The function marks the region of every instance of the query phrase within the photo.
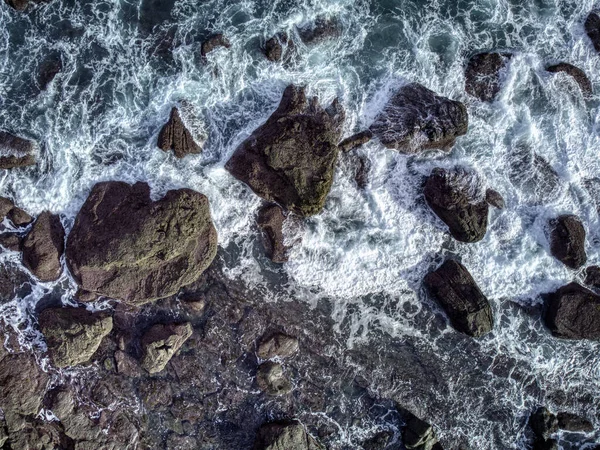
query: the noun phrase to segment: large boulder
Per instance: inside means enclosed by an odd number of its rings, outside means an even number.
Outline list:
[[[313,437],[309,435],[304,427],[300,423],[292,421],[284,421],[271,423],[262,426],[258,431],[254,446],[254,450],[322,450],[325,448],[317,442]]]
[[[262,233],[264,247],[267,255],[273,262],[282,263],[288,261],[288,253],[292,246],[290,241],[287,244],[284,234],[284,228],[295,229],[297,230],[300,226],[298,219],[288,214],[277,205],[273,204],[267,204],[258,211],[257,219],[257,223]],[[296,243],[302,237],[294,236],[290,239]]]
[[[427,204],[442,221],[447,225],[452,236],[458,241],[470,243],[480,241],[485,236],[487,228],[489,207],[484,194],[480,192],[481,184],[475,173],[461,168],[450,170],[435,168],[427,179],[424,188],[424,193]]]
[[[574,215],[563,215],[549,221],[550,233],[550,249],[553,256],[568,267],[574,269],[578,269],[584,265],[587,261],[585,246],[585,241],[586,233],[582,223],[578,217]]]
[[[555,336],[568,339],[581,339],[600,340],[600,297],[577,283],[573,282],[547,295],[544,319],[547,326]]]
[[[204,195],[188,189],[170,190],[161,200],[151,201],[149,186],[145,183],[104,182],[95,185],[76,218],[66,246],[66,260],[70,271],[82,290],[103,296],[120,299],[131,304],[141,304],[175,294],[181,287],[196,281],[213,260],[217,247],[217,234],[211,219],[208,200]]]
[[[64,251],[65,231],[63,227],[59,216],[46,211],[39,215],[28,234],[26,235],[21,244],[22,258],[23,265],[28,269],[40,280],[44,282],[53,281],[58,279],[62,272],[61,257]]]
[[[487,298],[482,292],[466,268],[460,263],[454,260],[447,260],[436,270],[427,274],[424,280],[424,285],[446,312],[454,328],[470,336],[479,337],[489,332],[493,327],[493,317],[492,310]]]
[[[465,71],[465,88],[466,92],[482,101],[490,102],[494,100],[501,88],[500,83],[500,75],[501,71],[506,65],[510,56],[509,54],[502,54],[495,52],[477,54],[470,58]]]
[[[35,157],[36,146],[35,142],[19,137],[4,131],[0,131],[0,169],[9,169],[30,166],[36,164]]]
[[[588,16],[584,24],[585,30],[588,36],[592,42],[594,47],[597,52],[600,52],[600,15],[596,12],[591,12]]]
[[[104,312],[91,312],[83,308],[64,307],[66,308],[51,308],[43,310],[39,315],[38,322],[47,344],[50,355],[55,366],[60,367],[69,367],[85,363],[90,360],[99,347],[104,337],[112,331],[113,325],[112,317]]]
[[[141,366],[150,373],[153,374],[162,371],[170,360],[192,334],[193,331],[190,323],[183,324],[171,324],[167,325],[159,324],[152,326],[143,336],[141,342],[144,352],[141,362]]]
[[[467,133],[468,125],[468,114],[465,105],[459,102],[437,95],[432,91],[417,83],[411,83],[400,88],[392,97],[382,111],[376,118],[370,129],[385,147],[398,150],[402,153],[413,154],[428,149],[436,149],[448,151],[452,148],[457,137]]]
[[[177,158],[182,158],[189,154],[197,154],[202,152],[202,148],[194,139],[192,135],[185,125],[181,117],[177,107],[173,107],[170,114],[168,122],[164,125],[159,134],[157,143],[158,147],[164,151],[172,150]]]
[[[307,102],[304,87],[288,86],[285,90],[279,106],[266,122],[238,147],[225,166],[233,175],[248,185],[258,195],[267,200],[276,202],[285,208],[303,216],[309,216],[319,213],[323,207],[333,181],[334,171],[339,151],[338,144],[345,115],[341,105],[335,100],[325,111],[318,103],[316,97]]]
[[[546,71],[553,73],[564,73],[569,76],[573,78],[574,80],[579,86],[584,96],[587,97],[592,96],[593,90],[591,82],[587,76],[584,71],[573,65],[568,63],[561,63],[547,67]]]

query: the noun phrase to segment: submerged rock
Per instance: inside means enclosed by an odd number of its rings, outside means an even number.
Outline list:
[[[503,54],[493,52],[489,53],[480,53],[470,58],[465,71],[465,88],[466,92],[482,101],[490,102],[494,100],[501,88],[500,83],[500,72],[506,65],[510,56],[509,54]]]
[[[59,55],[49,55],[42,61],[38,69],[38,73],[37,78],[38,85],[42,91],[47,89],[48,86],[54,79],[63,69],[62,64],[62,60]]]
[[[588,286],[592,287],[596,289],[600,289],[600,266],[590,266],[586,268],[585,275],[584,283]]]
[[[560,63],[555,65],[549,66],[546,70],[552,73],[564,73],[572,77],[576,81],[585,97],[592,96],[593,90],[591,82],[587,76],[584,71],[575,66],[568,63]]]
[[[492,330],[493,326],[493,316],[490,304],[466,268],[456,260],[447,260],[437,269],[427,275],[424,280],[424,285],[446,312],[453,327],[459,331],[474,337],[480,337]]]
[[[159,324],[152,326],[144,335],[141,340],[144,353],[140,365],[147,371],[152,374],[162,371],[170,360],[192,334],[193,331],[190,323],[183,324],[171,324],[167,325]]]
[[[20,208],[16,207],[12,201],[4,197],[0,197],[0,222],[7,218],[10,220],[15,227],[20,227],[28,225],[33,221],[33,217],[31,216],[25,211]]]
[[[286,221],[299,222],[293,217],[291,217],[282,210],[282,208],[274,204],[267,204],[258,211],[257,223],[262,233],[263,238],[263,242],[267,256],[274,262],[281,263],[288,261],[288,253],[292,246],[285,244],[284,228]],[[294,236],[293,239],[296,244],[301,238],[301,236]],[[300,224],[296,223],[292,228],[298,228]]]
[[[438,95],[418,83],[412,83],[404,86],[395,93],[375,120],[370,129],[379,139],[384,146],[395,149],[403,153],[412,154],[429,149],[436,149],[448,151],[453,147],[456,138],[467,133],[468,125],[468,113],[464,104]]]
[[[450,171],[440,168],[435,168],[425,182],[424,193],[427,204],[442,221],[447,225],[452,236],[458,241],[470,243],[479,241],[484,238],[487,229],[489,205],[479,191],[481,183],[474,173],[460,168],[456,168]]]
[[[288,86],[285,90],[279,106],[264,124],[255,130],[252,135],[239,146],[225,167],[234,176],[248,185],[258,195],[267,200],[276,202],[285,208],[302,216],[309,216],[319,213],[323,207],[333,181],[334,172],[339,150],[338,145],[345,116],[342,107],[336,100],[325,110],[321,108],[316,97],[307,102],[304,87]]]
[[[574,215],[562,215],[557,218],[549,221],[550,233],[550,249],[553,256],[568,267],[573,269],[577,269],[581,267],[587,262],[587,258],[585,250],[585,241],[586,233],[582,223],[578,217]]]
[[[569,339],[581,339],[600,340],[600,296],[574,282],[560,288],[547,296],[544,320],[546,325],[556,337]]]
[[[282,59],[287,60],[290,52],[294,50],[295,46],[293,40],[284,32],[280,32],[266,41],[264,49],[264,53],[268,60],[274,62],[278,62],[282,60]]]
[[[348,152],[368,142],[372,139],[373,135],[372,130],[364,130],[341,141],[338,145],[343,152]]]
[[[260,365],[257,372],[257,384],[260,389],[267,394],[272,396],[276,396],[288,394],[292,390],[292,386],[289,380],[285,374],[282,365],[279,363],[268,361]]]
[[[179,113],[178,107],[173,107],[168,121],[163,127],[160,132],[158,138],[157,146],[164,151],[172,150],[177,158],[182,158],[190,154],[198,154],[202,152],[202,147],[197,144],[189,130],[186,127]]]
[[[170,190],[162,199],[155,201],[150,200],[150,187],[144,183],[129,184],[121,182],[105,182],[96,184],[78,214],[66,244],[66,262],[73,276],[83,291],[122,300],[132,304],[141,304],[175,294],[181,287],[196,281],[213,260],[217,247],[217,234],[211,219],[208,200],[204,195],[188,189]]]
[[[550,202],[557,198],[561,189],[561,181],[559,176],[555,169],[541,156],[533,152],[525,145],[516,145],[513,151],[508,175],[512,183],[522,190],[523,192],[532,197],[534,203],[539,204]]]
[[[592,423],[587,419],[578,415],[567,412],[560,412],[556,415],[558,423],[558,429],[574,432],[588,433],[594,431],[594,427]]]
[[[258,431],[253,450],[324,450],[324,447],[319,444],[313,437],[308,434],[304,427],[300,423],[291,421],[269,423],[262,426]]]
[[[4,131],[0,131],[0,169],[8,169],[17,168],[35,165],[35,158],[36,144],[32,141],[14,135]]]
[[[264,360],[275,358],[286,358],[298,351],[299,345],[298,340],[294,337],[281,333],[276,333],[267,337],[263,338],[258,346],[257,353],[258,357]]]
[[[313,23],[303,26],[297,28],[298,35],[304,44],[309,45],[317,44],[327,40],[336,38],[340,36],[342,32],[342,27],[340,22],[335,18],[318,17]]]
[[[232,47],[229,41],[224,35],[219,33],[220,34],[215,34],[207,38],[201,45],[201,56],[206,58],[207,54],[220,47],[227,48]]]
[[[594,47],[597,52],[600,52],[600,16],[595,12],[591,12],[588,16],[584,24],[585,30],[588,36],[592,42]]]
[[[485,195],[485,200],[489,205],[501,210],[505,208],[505,203],[504,199],[500,193],[495,190],[491,189],[487,189]]]
[[[64,251],[65,231],[58,215],[45,211],[39,215],[28,234],[24,238],[21,245],[23,265],[29,270],[41,281],[45,282],[57,280],[60,276],[62,272],[61,257]]]
[[[432,426],[424,421],[411,414],[407,421],[405,428],[402,431],[403,443],[407,450],[441,450],[441,446],[439,444],[434,430]]]
[[[113,325],[112,317],[103,311],[94,313],[82,308],[65,307],[46,309],[39,314],[38,322],[47,344],[50,355],[55,366],[60,367],[70,367],[88,362],[98,349],[104,337],[112,331]]]
[[[529,419],[529,425],[536,436],[541,439],[548,439],[550,435],[558,431],[558,421],[555,415],[551,413],[546,407],[540,407],[533,413],[531,415]]]

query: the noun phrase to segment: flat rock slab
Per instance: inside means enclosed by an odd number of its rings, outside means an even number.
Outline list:
[[[4,131],[0,131],[0,169],[9,169],[30,166],[34,165],[36,163],[35,154],[37,146],[35,142],[20,137]]]
[[[225,167],[234,176],[245,183],[258,195],[302,216],[309,216],[319,213],[322,209],[333,182],[334,171],[339,151],[337,144],[340,140],[341,130],[345,115],[341,106],[336,100],[326,109],[322,109],[315,97],[309,102],[306,97],[304,87],[288,86],[285,90],[278,108],[263,125],[256,129],[251,136],[239,146]]]
[[[600,296],[574,282],[560,288],[547,296],[544,320],[547,326],[555,336],[570,339],[581,339],[600,340]]]
[[[482,292],[466,268],[456,260],[448,260],[436,270],[425,276],[424,285],[446,312],[453,327],[459,331],[474,337],[479,337],[489,332],[493,327],[493,316],[491,307],[488,300]]]
[[[141,342],[144,352],[141,362],[141,366],[147,371],[152,374],[162,371],[170,360],[177,352],[188,338],[192,335],[193,330],[190,323],[183,324],[171,324],[167,325],[159,324],[152,326],[143,336]]]
[[[585,244],[586,232],[580,219],[574,215],[562,215],[549,221],[550,233],[550,249],[553,256],[568,267],[574,269],[578,269],[587,263],[587,257],[585,249]]]
[[[47,282],[57,280],[60,276],[62,272],[61,257],[64,251],[65,231],[63,227],[59,216],[45,211],[39,215],[28,234],[24,238],[21,245],[23,265],[35,275],[40,281]]]
[[[501,88],[500,81],[500,76],[502,69],[504,69],[510,57],[510,54],[503,54],[495,52],[477,54],[470,58],[465,71],[465,88],[466,92],[482,101],[490,102],[494,100]]]
[[[105,182],[95,185],[78,214],[66,244],[66,262],[73,276],[83,291],[121,300],[137,305],[176,294],[181,287],[196,281],[213,260],[217,249],[217,234],[211,219],[208,200],[204,195],[189,189],[171,190],[159,201],[150,200],[150,187],[145,183],[128,184],[123,182]]]

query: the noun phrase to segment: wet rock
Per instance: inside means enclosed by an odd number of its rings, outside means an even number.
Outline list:
[[[141,377],[143,374],[140,367],[138,363],[134,358],[123,351],[118,350],[114,353],[114,357],[116,365],[117,373],[130,377],[134,378]]]
[[[38,85],[42,91],[46,90],[48,86],[54,79],[63,69],[62,65],[62,61],[60,55],[49,55],[43,60],[38,69],[38,73],[37,78]]]
[[[298,339],[288,335],[280,333],[276,333],[262,339],[258,346],[257,353],[258,357],[264,360],[275,358],[285,358],[290,356],[297,352],[299,347]]]
[[[29,270],[41,281],[45,282],[57,280],[60,276],[62,272],[61,257],[64,251],[65,232],[59,217],[46,211],[39,215],[28,234],[24,237],[21,247],[23,265]]]
[[[535,204],[547,203],[557,198],[561,187],[561,180],[556,171],[544,158],[537,154],[532,152],[524,145],[517,145],[515,148],[511,157],[511,163],[508,175],[512,183],[519,187],[523,192],[532,196]]]
[[[354,180],[358,188],[364,190],[367,186],[369,182],[369,173],[371,168],[371,164],[369,159],[365,156],[355,157],[354,172]]]
[[[289,241],[286,246],[286,239],[284,235],[284,228],[286,228],[286,222],[293,222],[287,229],[291,230],[298,229],[300,225],[296,218],[284,212],[278,205],[272,204],[267,204],[258,211],[257,219],[257,223],[262,233],[263,239],[263,243],[267,255],[273,262],[280,263],[287,262],[289,258],[288,253],[292,246]],[[301,239],[301,235],[299,234],[287,239],[296,243]]]
[[[504,199],[500,193],[495,190],[491,189],[486,189],[485,200],[489,205],[501,210],[505,208],[505,203]]]
[[[457,137],[466,134],[468,127],[468,115],[466,107],[462,103],[437,95],[432,91],[417,83],[412,83],[402,87],[394,94],[370,128],[373,133],[381,142],[384,146],[398,150],[402,153],[413,154],[429,149],[437,149],[445,151],[449,151],[453,146]]]
[[[490,304],[466,268],[456,260],[447,260],[436,270],[425,276],[424,285],[432,295],[440,304],[449,316],[450,321],[455,329],[471,336],[479,337],[489,332],[493,327],[493,317]]]
[[[292,390],[292,386],[289,380],[285,374],[282,365],[276,362],[268,361],[260,365],[257,372],[257,384],[260,389],[267,394],[272,396],[276,396],[288,394]]]
[[[403,443],[407,450],[441,450],[433,427],[427,423],[413,415],[408,418],[405,428],[402,431]]]
[[[585,248],[585,241],[586,233],[582,223],[578,217],[574,215],[562,215],[557,218],[549,221],[550,233],[550,249],[553,256],[568,267],[574,269],[578,269],[586,263],[587,259]]]
[[[5,263],[0,265],[0,302],[4,303],[12,300],[17,297],[21,297],[30,293],[31,291],[31,280],[28,274],[24,271],[17,264]]]
[[[205,57],[211,52],[216,49],[221,47],[226,48],[230,48],[231,46],[230,42],[224,35],[219,33],[220,34],[215,34],[207,38],[201,45],[201,56]]]
[[[500,73],[507,63],[511,55],[492,52],[477,54],[470,58],[465,71],[465,88],[466,92],[482,101],[490,102],[494,100],[501,88],[500,83]]]
[[[177,158],[182,158],[190,154],[198,154],[202,152],[202,147],[196,143],[192,135],[186,127],[179,113],[178,107],[173,107],[170,114],[168,122],[164,125],[159,134],[157,143],[158,147],[164,151],[172,150]]]
[[[600,16],[595,12],[591,12],[588,16],[584,24],[585,30],[593,45],[596,51],[600,53]]]
[[[575,66],[568,63],[560,63],[555,65],[549,66],[546,70],[552,73],[564,73],[572,77],[576,81],[585,97],[592,96],[593,90],[591,82],[587,76],[584,71]]]
[[[297,28],[298,35],[304,44],[309,45],[317,44],[340,36],[342,32],[342,25],[337,19],[333,18],[319,17],[314,22]]]
[[[377,433],[374,437],[363,442],[362,447],[365,450],[384,450],[387,448],[390,441],[393,437],[393,433],[386,431]]]
[[[187,189],[171,190],[159,201],[151,201],[149,186],[144,183],[128,184],[121,182],[103,182],[95,185],[78,214],[66,244],[66,260],[73,277],[84,291],[122,300],[131,304],[141,304],[175,294],[181,287],[196,281],[213,260],[217,246],[217,235],[210,216],[208,200],[203,194]]]
[[[458,241],[470,243],[479,241],[484,238],[487,230],[489,206],[480,191],[481,183],[475,173],[461,168],[456,168],[450,171],[440,168],[435,168],[425,182],[424,193],[426,202],[436,215],[447,225],[452,236]]]
[[[6,249],[12,251],[19,251],[20,249],[22,239],[18,234],[14,233],[0,233],[0,245]]]
[[[159,379],[150,379],[139,385],[139,387],[143,402],[149,408],[154,409],[171,405],[173,400],[173,393],[171,385],[168,381]]]
[[[262,126],[255,130],[253,134],[240,145],[225,166],[234,176],[248,185],[258,195],[267,200],[276,202],[286,209],[303,216],[310,216],[320,212],[332,185],[335,166],[339,152],[338,145],[345,116],[341,105],[335,100],[327,110],[323,110],[315,97],[308,103],[303,87],[288,86],[284,92],[279,107]]]
[[[372,139],[373,135],[372,130],[364,130],[341,141],[338,145],[340,149],[344,152],[348,152],[355,149],[368,142]]]
[[[591,266],[586,269],[585,274],[585,278],[584,283],[588,286],[598,289],[600,289],[600,267],[596,266]]]
[[[39,366],[34,356],[30,354],[19,353],[4,356],[0,362],[0,405],[8,425],[9,433],[18,423],[18,416],[36,415],[40,410],[49,377]]]
[[[589,290],[576,283],[573,282],[548,295],[546,301],[546,308],[544,319],[546,325],[556,337],[571,339],[581,339],[600,340],[600,297]]]
[[[15,227],[20,227],[28,225],[33,221],[33,218],[25,211],[15,206],[11,200],[4,197],[0,197],[0,222],[7,218],[10,220]]]
[[[0,131],[0,169],[8,169],[24,167],[33,165],[36,163],[35,158],[36,144],[32,141],[19,137],[4,131]]]
[[[559,412],[557,415],[558,427],[559,429],[568,431],[573,432],[579,432],[588,433],[594,431],[594,427],[592,423],[587,419],[572,413],[564,412]]]
[[[81,308],[64,307],[66,308],[52,308],[44,310],[39,314],[38,322],[47,344],[50,355],[55,366],[60,367],[70,367],[88,362],[98,349],[104,337],[110,333],[113,327],[113,320],[106,312],[98,312],[94,313]]]
[[[529,425],[536,436],[543,439],[547,439],[552,434],[558,431],[558,421],[555,415],[551,413],[546,407],[540,407],[533,413],[531,415],[529,419]]]
[[[253,450],[324,450],[324,447],[319,444],[313,437],[309,435],[303,426],[299,422],[286,421],[284,422],[277,422],[271,423],[261,426],[258,431]]]
[[[188,338],[192,335],[192,326],[188,323],[179,325],[173,324],[166,325],[160,324],[152,326],[143,336],[141,342],[144,352],[141,362],[141,366],[147,371],[152,374],[162,371],[170,360],[177,352]]]
[[[264,51],[265,55],[269,61],[276,62],[289,59],[288,57],[295,47],[293,41],[288,37],[287,33],[281,32],[272,37],[266,41]]]

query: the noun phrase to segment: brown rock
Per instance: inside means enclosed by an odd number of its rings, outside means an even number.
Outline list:
[[[9,169],[30,166],[36,163],[35,158],[36,144],[32,141],[19,137],[4,131],[0,131],[0,169]]]
[[[367,129],[353,135],[341,141],[338,145],[343,152],[348,152],[355,149],[368,142],[372,139],[373,135],[372,131]]]
[[[201,53],[202,57],[206,57],[207,54],[220,47],[229,48],[231,45],[227,38],[222,34],[218,33],[220,34],[215,34],[211,36],[205,41],[201,44]]]
[[[276,396],[288,394],[292,390],[292,386],[289,380],[284,373],[283,368],[281,364],[269,361],[264,363],[259,366],[257,374],[257,386],[268,395]]]
[[[296,221],[293,217],[288,216],[278,205],[271,204],[267,204],[258,211],[257,223],[262,232],[263,238],[263,242],[267,256],[274,262],[281,263],[288,261],[288,252],[292,246],[284,243],[285,238],[283,231],[285,221]],[[297,236],[294,236],[296,242],[298,241]]]
[[[584,71],[573,65],[568,63],[559,63],[551,66],[546,69],[548,72],[555,73],[564,73],[572,77],[576,81],[585,97],[589,97],[593,94],[593,90],[591,82],[587,76]]]
[[[30,224],[34,220],[28,213],[21,209],[15,206],[13,202],[9,199],[4,197],[0,197],[0,222],[7,218],[12,222],[14,226],[19,227],[25,226]]]
[[[587,262],[587,258],[585,250],[585,241],[586,233],[582,223],[578,217],[574,215],[562,215],[557,218],[549,221],[550,231],[550,249],[553,256],[568,267],[573,269],[577,269],[581,267]]]
[[[170,360],[177,352],[188,338],[192,335],[193,330],[190,323],[186,323],[181,325],[171,324],[167,325],[159,324],[152,326],[143,336],[141,342],[144,352],[141,362],[141,366],[150,373],[153,374],[162,371]]]
[[[260,358],[265,360],[277,357],[282,358],[289,357],[297,351],[299,347],[298,340],[294,337],[280,333],[276,333],[268,337],[263,338],[258,346],[257,354]]]
[[[141,377],[143,374],[139,365],[137,361],[132,357],[123,351],[117,350],[114,354],[114,358],[116,363],[117,373],[130,377],[134,378]]]
[[[173,107],[171,111],[169,120],[163,127],[160,132],[158,138],[158,147],[165,151],[173,150],[176,158],[182,158],[189,154],[198,154],[202,152],[201,146],[196,143],[193,137],[186,127],[181,118],[177,108]]]
[[[466,92],[482,101],[490,102],[493,101],[500,90],[500,72],[506,65],[511,55],[493,52],[491,53],[483,53],[475,55],[469,60],[465,73],[465,88]]]
[[[39,215],[30,231],[23,240],[21,248],[23,265],[29,269],[38,279],[45,282],[57,280],[60,276],[62,272],[61,257],[64,251],[64,246],[65,232],[59,217],[46,211]]]

